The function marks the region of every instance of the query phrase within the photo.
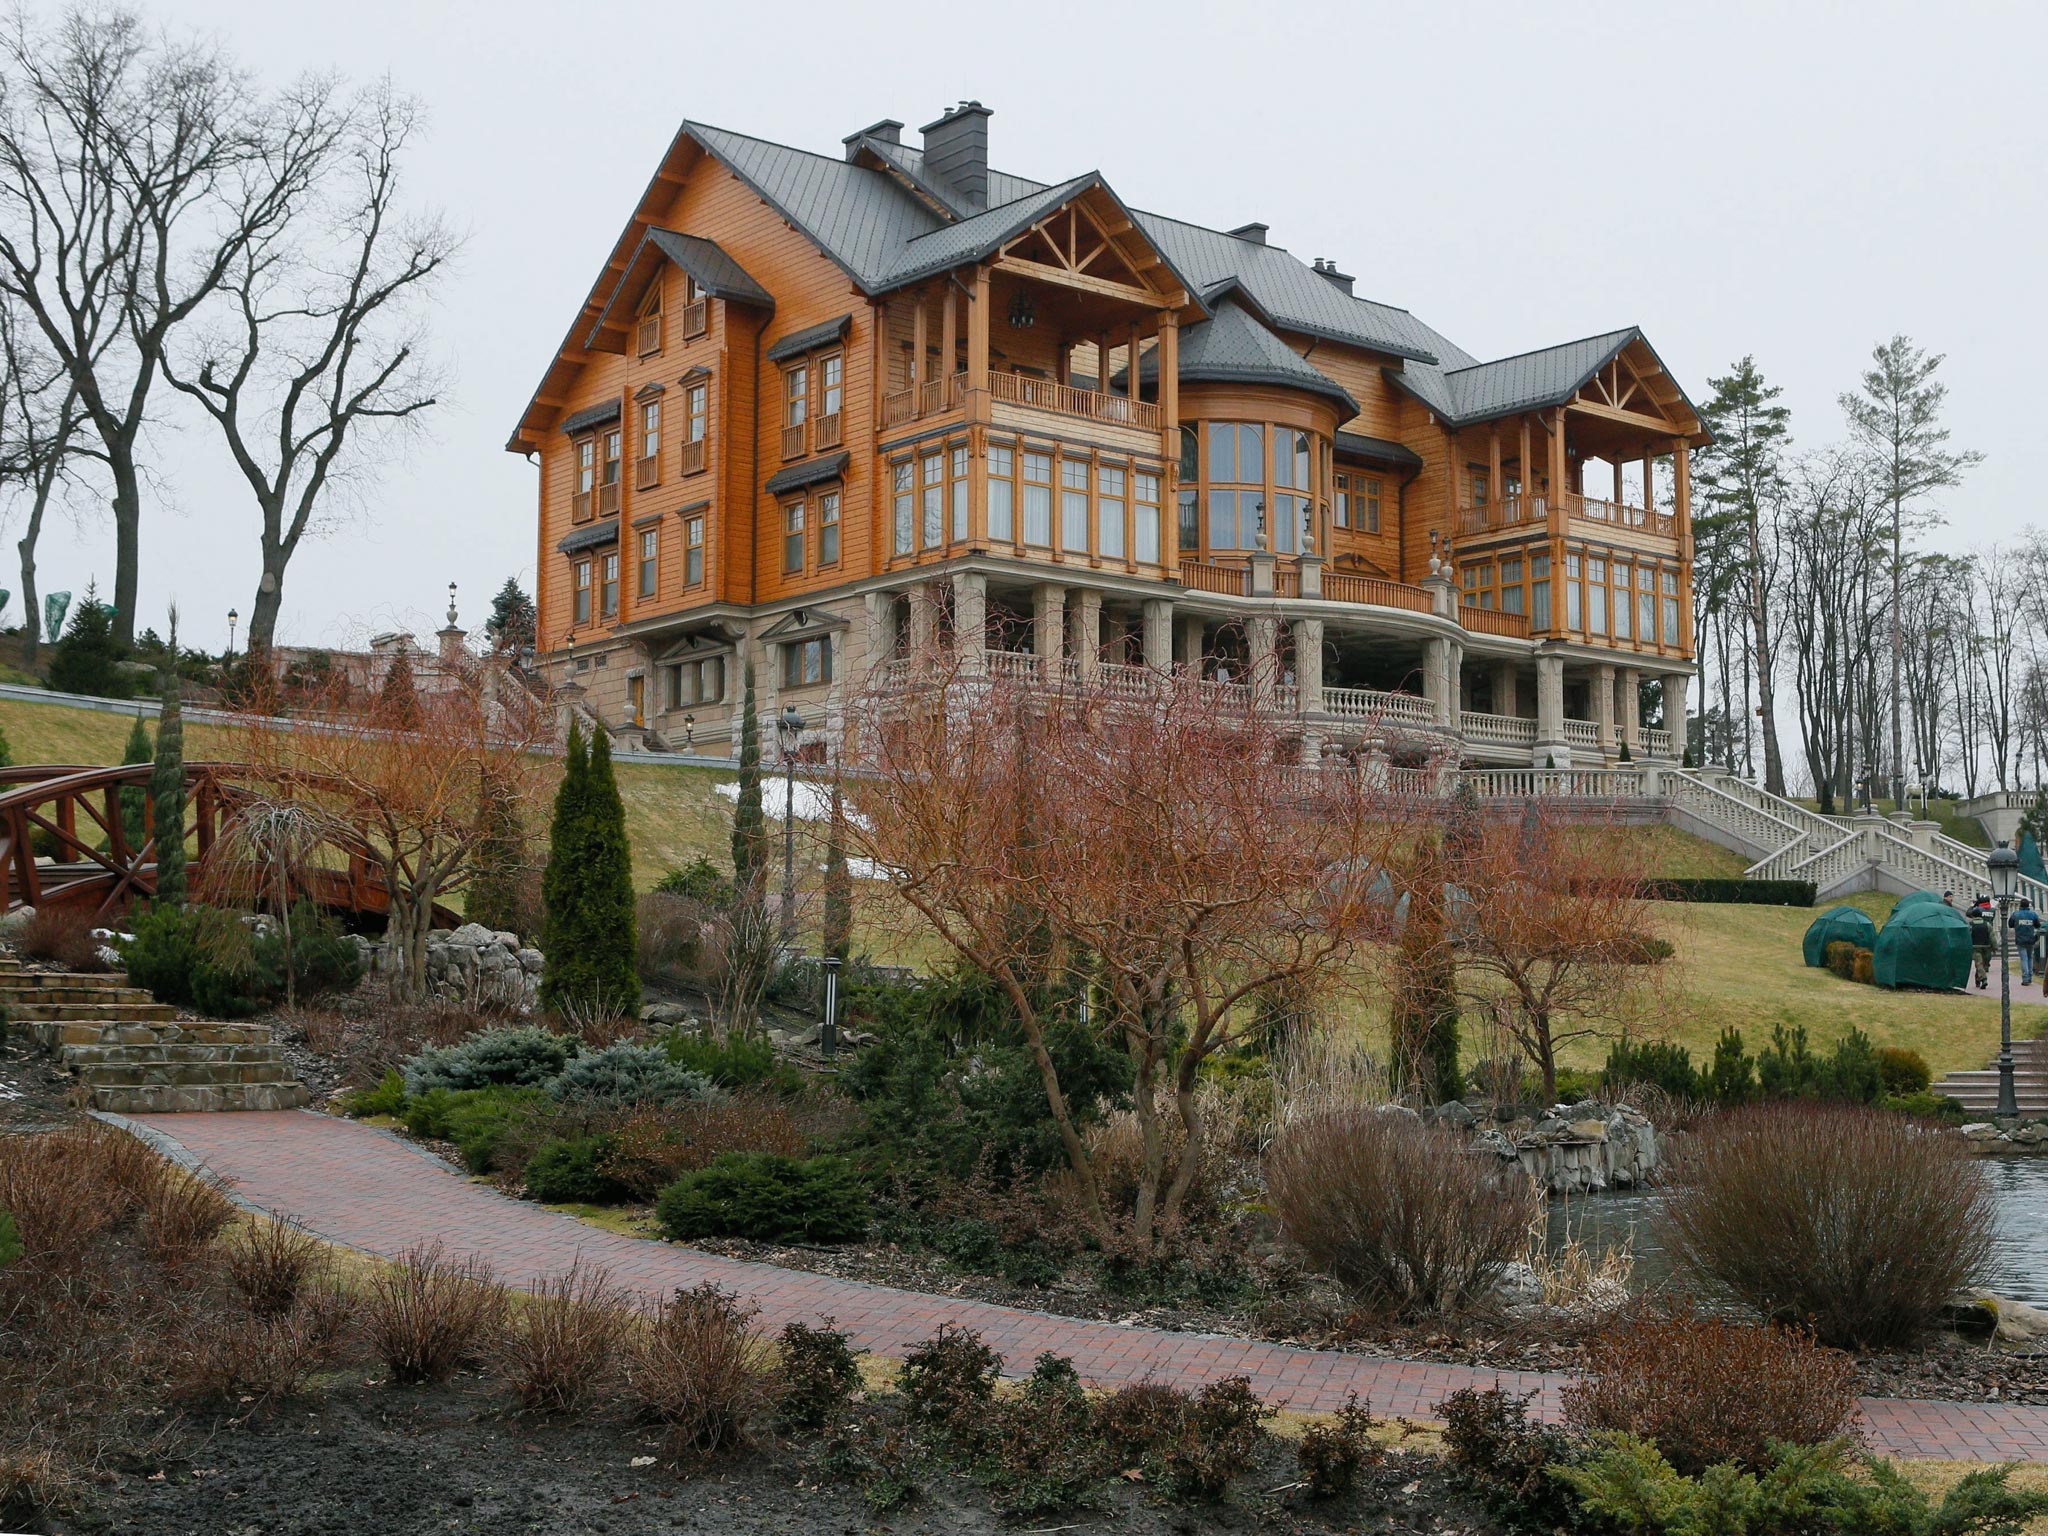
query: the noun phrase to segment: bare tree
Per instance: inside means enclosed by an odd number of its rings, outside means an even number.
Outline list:
[[[1938,521],[1938,514],[1925,500],[1934,491],[1959,484],[1963,473],[1983,460],[1979,452],[1950,450],[1948,429],[1940,424],[1947,388],[1934,377],[1944,357],[1921,350],[1901,334],[1873,348],[1873,366],[1863,374],[1859,391],[1844,393],[1839,399],[1852,433],[1870,460],[1876,485],[1888,511],[1890,602],[1888,644],[1890,680],[1892,794],[1895,803],[1902,797],[1904,757],[1902,594],[1906,565],[1905,539],[1909,529]]]
[[[79,432],[84,418],[76,385],[62,369],[54,366],[12,302],[0,295],[0,401],[0,493],[21,503],[25,516],[24,532],[17,543],[24,615],[21,664],[34,667],[42,639],[35,554],[45,518],[57,491],[75,478],[80,460],[95,456]]]
[[[134,641],[143,486],[141,443],[172,334],[229,281],[246,250],[288,222],[339,133],[330,86],[315,80],[275,98],[262,98],[215,43],[152,37],[131,10],[77,8],[44,27],[24,8],[8,21],[0,53],[0,295],[14,299],[72,388],[106,465],[116,534],[115,631],[124,646]]]
[[[1882,555],[1880,513],[1859,459],[1834,451],[1809,455],[1798,464],[1792,483],[1792,504],[1783,523],[1783,602],[1792,654],[1792,678],[1807,769],[1823,812],[1833,814],[1838,799],[1851,793],[1859,754],[1859,701],[1864,690],[1866,638],[1874,621],[1870,598],[1873,574]]]
[[[421,358],[422,306],[458,244],[437,216],[406,218],[399,209],[400,159],[423,119],[420,106],[383,82],[359,95],[344,113],[330,163],[291,223],[273,225],[241,245],[217,301],[232,314],[199,337],[187,356],[166,358],[169,382],[200,403],[217,424],[261,511],[261,572],[247,633],[250,650],[264,650],[273,642],[286,568],[327,497],[389,433],[416,421],[437,403],[438,380]]]

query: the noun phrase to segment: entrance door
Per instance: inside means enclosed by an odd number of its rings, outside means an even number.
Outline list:
[[[645,681],[644,675],[634,674],[627,679],[629,723],[635,727],[644,727],[644,703]]]

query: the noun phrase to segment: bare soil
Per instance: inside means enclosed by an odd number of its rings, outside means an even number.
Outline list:
[[[126,1470],[92,1493],[84,1508],[29,1529],[74,1536],[417,1536],[682,1532],[727,1536],[884,1530],[913,1536],[1017,1530],[992,1511],[987,1493],[954,1472],[932,1473],[911,1507],[881,1517],[871,1512],[856,1489],[828,1479],[817,1467],[812,1436],[794,1444],[775,1440],[732,1460],[684,1469],[662,1463],[656,1435],[615,1415],[532,1421],[509,1414],[502,1390],[480,1380],[460,1380],[446,1387],[394,1389],[357,1376],[304,1399],[212,1422],[193,1420],[188,1450],[176,1460]],[[1189,1507],[1166,1504],[1142,1482],[1118,1481],[1098,1506],[1020,1523],[1035,1531],[1113,1531],[1148,1536],[1257,1531],[1327,1533],[1365,1530],[1435,1536],[1486,1528],[1434,1455],[1395,1453],[1348,1497],[1318,1504],[1299,1487],[1292,1443],[1277,1440],[1222,1504]]]

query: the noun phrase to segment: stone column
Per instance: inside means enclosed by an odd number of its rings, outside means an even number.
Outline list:
[[[1248,556],[1249,594],[1253,596],[1271,596],[1274,590],[1274,574],[1276,562],[1274,555],[1263,547]]]
[[[1072,626],[1070,649],[1077,661],[1080,676],[1085,680],[1094,677],[1101,660],[1102,643],[1102,595],[1099,590],[1082,588],[1074,593],[1075,600],[1068,613]]]
[[[1611,664],[1604,663],[1595,665],[1591,690],[1594,720],[1597,738],[1603,753],[1612,750],[1616,744],[1615,721],[1615,667]]]
[[[1440,617],[1457,619],[1457,599],[1455,587],[1449,573],[1445,570],[1423,578],[1420,584],[1430,595],[1433,612]]]
[[[1561,656],[1540,654],[1537,658],[1537,736],[1533,760],[1536,766],[1570,767],[1571,751],[1564,734],[1564,662]]]
[[[977,674],[982,668],[987,648],[987,577],[979,572],[961,571],[953,574],[954,624],[955,643],[962,668]]]
[[[1047,583],[1034,588],[1034,649],[1037,656],[1049,667],[1063,656],[1065,588],[1059,585]]]
[[[1664,705],[1663,712],[1665,727],[1670,734],[1670,758],[1676,762],[1682,762],[1688,749],[1689,739],[1688,699],[1690,678],[1686,673],[1664,674],[1662,681]]]
[[[1142,609],[1142,631],[1143,659],[1146,666],[1163,671],[1171,667],[1173,660],[1173,603],[1166,599],[1146,599]]]
[[[1515,716],[1519,714],[1518,686],[1518,670],[1514,661],[1495,661],[1491,669],[1493,713],[1505,716]]]
[[[1320,597],[1322,591],[1322,575],[1324,561],[1311,548],[1301,556],[1299,562],[1300,592],[1304,598]]]
[[[1268,689],[1278,682],[1277,645],[1278,619],[1261,614],[1246,620],[1247,645],[1249,660],[1249,680],[1255,688]]]
[[[1204,621],[1199,615],[1179,615],[1176,621],[1176,638],[1175,659],[1180,664],[1198,668],[1203,660],[1205,626]]]
[[[1291,625],[1294,648],[1300,711],[1304,714],[1320,714],[1324,708],[1323,683],[1323,644],[1324,624],[1321,619],[1295,619]]]
[[[938,630],[938,596],[929,584],[921,583],[910,590],[909,597],[910,610],[909,639],[912,656],[920,658],[929,657],[936,643]]]
[[[1621,740],[1628,748],[1632,759],[1642,756],[1643,745],[1640,733],[1640,693],[1641,673],[1633,668],[1620,668],[1617,679]]]
[[[1462,664],[1462,647],[1448,638],[1433,638],[1425,643],[1424,692],[1433,705],[1433,718],[1438,725],[1456,730],[1460,722],[1460,672]]]

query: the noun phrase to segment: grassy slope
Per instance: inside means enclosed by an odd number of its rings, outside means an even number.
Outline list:
[[[1768,1039],[1773,1023],[1805,1024],[1816,1046],[1825,1046],[1854,1026],[1880,1041],[1921,1050],[1936,1071],[1983,1065],[1995,1048],[1998,1010],[1990,998],[1888,992],[1847,983],[1801,962],[1800,940],[1812,913],[1785,908],[1658,904],[1649,909],[1650,920],[1681,950],[1658,1008],[1658,1027],[1703,1059],[1725,1025],[1741,1028],[1753,1049]],[[732,803],[715,790],[733,776],[717,769],[621,764],[618,771],[633,847],[636,885],[650,887],[662,872],[702,854],[723,868],[728,862]],[[0,719],[18,763],[56,762],[117,762],[131,723],[125,716],[0,699]],[[1667,826],[1610,829],[1600,835],[1618,840],[1639,873],[1676,876],[1740,875],[1742,858]],[[924,966],[943,962],[929,938],[885,934],[864,922],[877,954]],[[233,732],[217,727],[189,725],[190,754],[233,756]],[[1889,896],[1863,896],[1854,900],[1880,920],[1892,902]],[[1574,1065],[1598,1065],[1604,1045],[1569,1054]],[[799,844],[799,881],[818,853]]]

